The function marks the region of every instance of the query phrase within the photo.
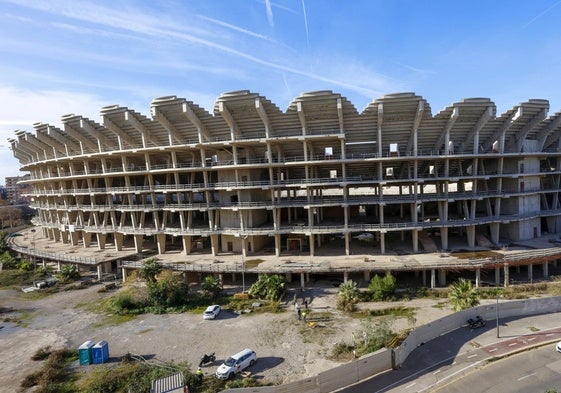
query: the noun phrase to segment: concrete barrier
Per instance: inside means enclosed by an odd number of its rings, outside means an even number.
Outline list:
[[[393,368],[400,367],[412,351],[419,346],[440,336],[467,325],[467,320],[478,315],[485,320],[495,320],[497,311],[496,304],[480,306],[457,312],[419,327],[411,332],[399,347],[392,350],[384,349],[321,373],[316,376],[277,386],[231,389],[224,392],[239,393],[327,393],[350,385],[388,370],[392,368],[392,351],[394,360]],[[499,305],[500,318],[510,318],[556,312],[561,312],[561,296],[544,298],[509,301],[501,301]]]

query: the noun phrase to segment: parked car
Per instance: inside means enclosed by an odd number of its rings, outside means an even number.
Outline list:
[[[247,348],[228,358],[223,364],[219,366],[216,372],[216,376],[221,379],[229,379],[233,378],[236,374],[242,371],[246,368],[251,366],[255,363],[256,359],[256,353],[252,350]]]
[[[556,350],[559,352],[561,352],[561,341],[557,343],[556,346]]]
[[[203,315],[203,319],[215,319],[218,315],[220,313],[221,309],[220,305],[212,305],[207,307]]]

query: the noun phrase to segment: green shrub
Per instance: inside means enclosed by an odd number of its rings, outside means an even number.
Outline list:
[[[157,310],[162,311],[170,307],[176,307],[186,305],[189,300],[189,287],[182,279],[169,273],[163,275],[157,280],[153,282],[148,282],[148,302]]]
[[[372,300],[377,301],[386,300],[395,294],[396,286],[396,279],[388,272],[383,278],[377,275],[372,278],[369,284],[368,291]]]
[[[68,282],[76,280],[80,278],[80,275],[76,266],[77,265],[67,264],[63,266],[62,267],[60,272],[58,275],[59,279],[63,282]]]

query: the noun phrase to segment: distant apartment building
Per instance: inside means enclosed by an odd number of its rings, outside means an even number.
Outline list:
[[[75,114],[62,117],[63,129],[41,123],[34,124],[35,133],[20,131],[10,140],[14,154],[29,176],[18,180],[29,187],[26,193],[37,212],[36,222],[51,240],[104,248],[110,241],[119,251],[125,241],[133,241],[139,252],[149,239],[160,254],[173,250],[186,254],[263,253],[280,256],[295,253],[314,256],[327,244],[337,244],[340,255],[350,255],[365,241],[372,241],[371,252],[383,254],[405,247],[415,253],[449,249],[452,237],[469,248],[479,245],[497,246],[503,243],[561,232],[561,112],[548,117],[549,101],[532,99],[497,116],[495,103],[485,98],[462,99],[433,115],[428,101],[413,93],[390,94],[374,100],[360,112],[344,97],[330,91],[307,92],[295,98],[284,112],[260,94],[240,91],[219,95],[212,114],[188,100],[173,96],[157,98],[152,102],[150,118],[125,107],[112,106],[101,108],[102,124]]]
[[[5,179],[6,184],[5,187],[5,199],[12,203],[25,202],[25,203],[29,202],[27,195],[33,190],[33,186],[28,182],[31,178],[30,174],[23,175],[25,176],[7,177]]]

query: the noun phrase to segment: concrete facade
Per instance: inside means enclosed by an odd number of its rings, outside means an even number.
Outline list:
[[[561,231],[561,191],[560,112],[548,117],[549,102],[545,100],[528,100],[497,117],[494,102],[483,98],[464,99],[433,115],[426,100],[412,93],[391,94],[372,101],[360,114],[346,98],[329,91],[307,92],[294,99],[284,113],[264,97],[247,91],[224,93],[216,101],[213,115],[190,101],[173,96],[154,99],[150,118],[120,105],[101,108],[102,125],[76,114],[62,117],[63,129],[41,123],[34,124],[35,132],[16,131],[16,138],[10,140],[15,157],[32,176],[24,182],[34,188],[27,194],[37,212],[35,223],[50,240],[105,249],[109,244],[119,250],[125,241],[133,242],[138,252],[150,246],[160,254],[179,251],[185,255],[233,253],[245,256],[258,252],[279,256],[295,253],[314,256],[326,245],[336,245],[341,255],[352,255],[354,248],[368,244],[373,255],[390,253],[402,246],[416,254],[450,249],[451,238],[468,250],[478,246],[490,248]],[[430,282],[437,279],[434,270]]]

